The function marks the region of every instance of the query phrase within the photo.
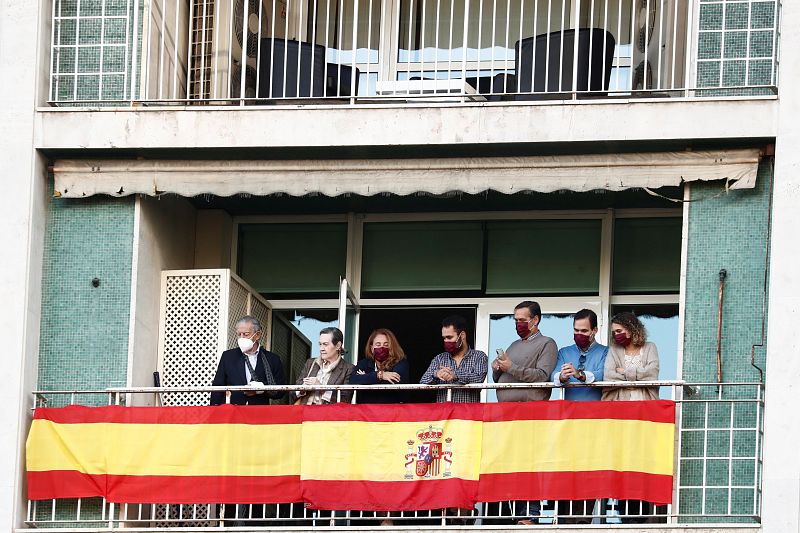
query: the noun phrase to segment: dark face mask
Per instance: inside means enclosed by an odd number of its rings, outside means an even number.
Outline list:
[[[382,363],[387,360],[389,356],[389,347],[377,347],[373,349],[373,356],[376,362]]]
[[[575,343],[581,351],[585,351],[592,345],[592,340],[591,336],[578,333],[574,333],[574,339]]]
[[[526,338],[530,335],[531,331],[528,322],[516,322],[515,325],[516,331],[520,338]]]
[[[624,332],[619,332],[621,333],[614,334],[614,339],[617,344],[623,347],[628,347],[631,343],[631,338],[627,336]]]
[[[460,349],[462,345],[461,338],[460,340],[460,336],[458,341],[444,341],[444,350],[452,355],[457,354]]]

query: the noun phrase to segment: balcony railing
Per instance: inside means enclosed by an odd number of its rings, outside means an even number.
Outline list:
[[[49,103],[56,105],[127,104],[236,105],[309,102],[333,104],[385,101],[523,101],[547,99],[662,97],[774,94],[776,87],[779,0],[743,0],[739,2],[680,0],[151,0],[104,1],[92,11],[78,1],[54,0]]]
[[[574,503],[541,501],[541,524],[573,523],[577,520],[611,524],[631,521],[662,524],[711,523],[757,524],[760,520],[761,443],[763,434],[763,385],[759,383],[704,383],[688,384],[677,381],[603,382],[579,386],[602,387],[668,387],[676,404],[676,463],[672,505],[644,506],[612,500],[598,500],[585,509],[577,509]],[[197,502],[190,504],[115,504],[96,498],[28,502],[26,524],[31,527],[92,528],[157,527],[200,527],[212,529],[247,526],[252,528],[281,526],[308,527],[335,525],[372,525],[388,518],[399,524],[444,527],[451,525],[505,525],[525,517],[514,511],[513,502],[480,503],[472,510],[435,510],[392,513],[313,511],[300,504],[219,505],[212,502]],[[123,405],[134,395],[147,395],[156,401],[164,393],[192,392],[194,397],[214,391],[253,390],[248,387],[200,387],[196,388],[114,388],[101,391],[40,391],[35,393],[35,406],[74,404]],[[392,385],[374,386],[274,386],[264,390],[336,390],[338,395],[345,390],[361,391],[379,388],[393,390],[473,388],[478,389],[525,388],[551,388],[553,384],[486,384],[459,386]]]

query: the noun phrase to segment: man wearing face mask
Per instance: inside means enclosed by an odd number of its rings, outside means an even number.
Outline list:
[[[603,380],[604,368],[608,347],[597,343],[598,321],[596,313],[588,309],[582,309],[574,315],[574,344],[563,348],[559,351],[556,367],[551,376],[554,386],[561,387],[567,383],[591,383]],[[558,505],[559,523],[568,524],[587,524],[592,523],[596,500],[577,500],[573,501],[558,501]],[[575,401],[600,401],[603,390],[593,387],[569,387],[564,390],[564,399]],[[598,515],[603,515],[605,500],[600,500]]]
[[[512,343],[505,352],[492,362],[493,378],[496,383],[528,383],[547,382],[554,368],[558,349],[554,340],[543,335],[538,328],[541,318],[541,308],[537,302],[523,301],[514,308],[514,315],[516,332],[520,338]],[[506,402],[540,401],[549,399],[550,388],[533,388],[531,389],[497,389],[497,401]],[[518,525],[535,525],[540,512],[540,501],[514,501],[511,506]]]
[[[217,386],[238,386],[251,385],[254,391],[231,392],[231,404],[244,405],[268,405],[270,399],[276,399],[283,396],[284,392],[268,392],[258,389],[266,385],[285,385],[285,376],[280,358],[260,345],[263,335],[261,323],[254,316],[244,316],[236,323],[237,347],[223,352],[212,385]],[[225,392],[213,392],[211,396],[211,405],[220,405],[225,403]]]
[[[575,314],[574,321],[574,345],[562,348],[559,352],[555,371],[551,374],[554,385],[560,387],[569,382],[574,383],[590,383],[603,380],[604,366],[609,347],[596,343],[596,336],[598,329],[597,315],[594,311],[587,309],[582,309]],[[600,401],[602,392],[600,388],[580,387],[572,387],[565,390],[565,399],[576,401]]]
[[[434,357],[427,370],[419,381],[423,384],[456,384],[483,383],[487,374],[488,357],[484,352],[470,348],[467,341],[467,322],[462,316],[454,315],[445,318],[442,322],[442,337],[445,351]],[[452,389],[452,401],[458,403],[480,402],[480,390]],[[447,402],[447,390],[437,390],[437,402]]]

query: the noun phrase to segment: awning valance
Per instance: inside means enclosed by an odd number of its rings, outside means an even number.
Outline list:
[[[74,198],[103,194],[118,196],[134,194],[156,195],[170,193],[190,197],[205,194],[224,196],[239,194],[266,195],[280,193],[297,196],[314,193],[335,196],[347,193],[369,196],[382,193],[406,195],[420,192],[434,194],[457,192],[473,194],[491,190],[507,194],[524,191],[551,192],[559,190],[586,191],[602,189],[616,191],[632,188],[655,188],[680,185],[690,181],[726,180],[732,189],[752,188],[755,184],[760,153],[758,149],[547,156],[417,159],[318,160],[57,160],[54,166],[55,196]]]

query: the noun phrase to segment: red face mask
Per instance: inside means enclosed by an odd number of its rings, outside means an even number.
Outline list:
[[[530,335],[531,331],[528,322],[516,322],[515,325],[517,334],[522,338],[526,338]]]
[[[389,347],[377,347],[373,349],[373,356],[375,360],[380,363],[386,361],[389,356]]]
[[[578,333],[574,333],[574,339],[575,343],[581,351],[585,351],[591,346],[592,340],[591,336]]]
[[[621,333],[614,334],[614,339],[617,344],[623,347],[627,347],[631,342],[631,338],[627,336],[624,332],[619,332]]]
[[[461,341],[459,337],[459,341],[444,341],[444,347],[445,351],[453,355],[457,353],[461,347]]]

